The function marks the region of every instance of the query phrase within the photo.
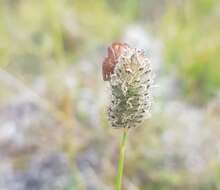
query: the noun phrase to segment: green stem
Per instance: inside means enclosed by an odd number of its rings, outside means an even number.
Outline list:
[[[122,182],[123,172],[124,165],[125,151],[126,143],[128,134],[128,130],[126,129],[124,129],[123,136],[121,141],[120,150],[120,156],[118,166],[118,172],[116,180],[116,190],[121,190],[122,186]]]

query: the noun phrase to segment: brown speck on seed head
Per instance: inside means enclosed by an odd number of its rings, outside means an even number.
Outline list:
[[[115,42],[108,48],[108,54],[106,58],[105,58],[103,62],[102,67],[103,80],[105,81],[109,81],[110,79],[111,74],[115,73],[114,72],[115,65],[118,63],[118,59],[123,52],[124,51],[129,47],[128,44],[125,43]]]

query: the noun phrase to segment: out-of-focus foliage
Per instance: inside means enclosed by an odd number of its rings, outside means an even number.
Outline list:
[[[108,1],[98,0],[94,3],[95,2],[91,0],[81,1],[79,0],[74,2],[74,9],[77,19],[81,25],[81,27],[86,30],[83,31],[87,37],[87,40],[92,41],[97,43],[97,41],[102,40],[106,41],[112,40],[113,37],[116,37],[123,28],[125,24],[134,19],[135,15],[137,11],[137,5],[138,1],[126,0],[122,3],[117,1]],[[96,37],[94,40],[94,36]]]
[[[168,6],[164,17],[161,34],[162,34],[165,44],[164,43],[165,51],[165,60],[171,67],[176,69],[178,77],[180,78],[184,88],[184,94],[195,101],[200,102],[206,100],[210,96],[215,95],[215,90],[220,88],[220,77],[219,73],[220,67],[220,37],[219,33],[220,29],[220,2],[217,0],[198,0],[194,1],[188,0],[186,1],[174,2]]]
[[[81,53],[76,51],[80,48],[81,50],[90,48],[91,45],[112,41],[112,39],[117,37],[120,31],[124,28],[125,24],[133,20],[135,17],[137,10],[137,1],[126,0],[122,3],[100,0],[95,1],[89,0],[64,1],[56,0],[49,0],[41,1],[35,0],[31,1],[25,0],[21,1],[17,0],[10,0],[8,1],[1,1],[0,6],[0,28],[1,36],[0,57],[1,65],[5,65],[16,62],[20,62],[20,66],[28,66],[24,63],[24,59],[28,59],[33,63],[27,65],[35,66],[49,58],[53,57],[62,62],[61,59],[68,56],[73,57]],[[64,51],[69,54],[64,55]]]
[[[151,60],[156,76],[153,91],[155,95],[154,108],[152,117],[139,128],[130,131],[125,162],[125,174],[123,184],[125,190],[220,190],[220,156],[219,152],[220,142],[220,96],[216,95],[220,90],[220,31],[220,4],[218,0],[188,0],[184,1],[146,0],[13,0],[0,0],[0,161],[0,190],[49,190],[53,189],[62,190],[112,190],[114,185],[121,131],[111,129],[107,121],[106,107],[108,103],[107,84],[102,80],[101,69],[101,63],[106,55],[107,47],[114,41],[124,41],[135,47],[143,48]],[[199,102],[204,104],[194,105]]]

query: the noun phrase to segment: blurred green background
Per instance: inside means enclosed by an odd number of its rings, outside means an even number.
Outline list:
[[[152,89],[154,96],[152,117],[139,127],[130,131],[125,163],[124,190],[220,190],[220,49],[220,0],[120,0],[0,0],[0,165],[0,190],[113,190],[114,186],[121,131],[109,128],[106,113],[109,93],[108,84],[102,80],[101,68],[102,62],[107,53],[107,48],[112,42],[120,41],[145,50],[146,54],[151,60],[155,75],[155,84]]]

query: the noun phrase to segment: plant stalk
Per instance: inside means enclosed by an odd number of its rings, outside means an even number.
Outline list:
[[[125,153],[126,143],[128,134],[128,130],[126,127],[123,132],[123,134],[120,147],[120,155],[118,165],[118,171],[116,181],[116,190],[121,190],[122,188],[122,183],[123,171],[124,165]]]

